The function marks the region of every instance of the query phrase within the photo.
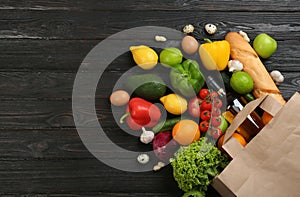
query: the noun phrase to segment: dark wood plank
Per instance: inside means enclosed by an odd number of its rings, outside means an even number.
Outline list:
[[[267,11],[300,11],[297,9],[298,1],[294,0],[284,1],[278,1],[272,2],[269,0],[239,1],[230,0],[222,1],[224,0],[206,1],[182,0],[171,1],[173,0],[168,0],[163,2],[156,0],[150,2],[145,0],[135,1],[116,0],[108,1],[109,0],[103,1],[92,0],[84,1],[77,1],[75,2],[66,0],[56,1],[32,1],[34,0],[20,2],[16,0],[6,0],[1,2],[1,6],[0,9],[7,10],[76,10],[87,10],[85,9],[101,11],[110,10],[114,11],[133,10],[176,10],[180,9],[184,11],[185,10],[194,10],[233,11]]]
[[[0,189],[1,193],[18,193],[22,194],[31,193],[38,193],[65,194],[80,193],[84,194],[91,193],[103,194],[110,193],[115,193],[124,194],[121,196],[126,196],[126,192],[129,195],[147,193],[155,195],[172,196],[180,196],[182,193],[177,187],[175,182],[171,174],[171,167],[169,166],[158,172],[133,173],[116,170],[107,166],[95,159],[77,159],[75,160],[5,160],[1,160],[0,165]]]
[[[14,40],[0,40],[0,49],[1,63],[0,72],[2,78],[6,78],[2,81],[12,84],[18,84],[18,81],[12,83],[8,80],[20,80],[20,76],[25,76],[22,83],[29,83],[31,77],[44,77],[44,75],[54,75],[58,72],[75,73],[78,69],[85,57],[94,46],[101,42],[100,40],[67,40],[63,41],[59,40]],[[281,33],[286,36],[283,40],[278,40],[278,49],[272,57],[264,61],[265,66],[270,70],[277,69],[281,71],[287,72],[291,71],[296,72],[300,72],[299,61],[300,63],[300,56],[298,52],[300,49],[300,41],[294,38],[290,38],[291,34]],[[129,52],[115,59],[110,66],[107,67],[107,70],[113,72],[124,72],[131,67],[135,65],[132,59],[130,52]],[[216,40],[224,38],[224,32],[220,35],[218,35],[212,38]],[[57,74],[57,83],[60,83],[60,77],[65,74]],[[253,40],[257,34],[252,33],[248,36]],[[53,77],[45,76],[46,80],[50,78],[54,79]],[[3,72],[11,72],[12,77],[10,74],[1,73]],[[203,42],[199,37],[199,42],[203,44]],[[70,79],[70,76],[66,76],[66,80]],[[49,73],[44,73],[48,71],[52,71]],[[16,79],[9,79],[13,77]],[[19,74],[18,71],[22,71]],[[34,71],[31,73],[25,73]]]
[[[52,128],[48,129],[0,129],[0,137],[1,147],[0,149],[1,159],[10,160],[18,159],[19,160],[32,160],[36,159],[45,160],[58,160],[81,159],[90,159],[94,157],[84,145],[75,128],[67,129],[59,129]],[[117,127],[111,128],[104,124],[102,125],[105,132],[111,141],[104,143],[98,148],[93,150],[94,152],[101,151],[102,153],[101,158],[106,159],[111,159],[116,152],[108,148],[109,143],[113,143],[127,150],[140,152],[152,150],[152,144],[146,145],[140,142],[138,135],[142,132],[136,131],[135,135],[131,135]],[[98,139],[102,136],[96,132],[89,132],[89,137]]]
[[[63,40],[65,41],[57,40],[44,40],[12,39],[8,40],[0,40],[0,47],[1,65],[0,70],[8,72],[15,71],[27,71],[29,72],[33,70],[53,70],[67,72],[76,72],[82,61],[87,54],[100,40]]]
[[[87,158],[94,158],[88,151],[84,146],[79,137],[76,129],[59,129],[37,130],[28,130],[24,129],[14,130],[13,129],[7,130],[2,129],[0,133],[1,149],[0,148],[1,159],[15,159],[13,158],[24,159],[62,159],[64,160],[72,158],[82,159]]]
[[[203,29],[204,24],[208,23],[215,23],[219,26],[220,30],[244,30],[250,33],[267,32],[273,35],[279,40],[290,39],[295,40],[299,40],[300,36],[300,26],[298,22],[300,12],[287,13],[271,12],[259,12],[255,13],[255,19],[252,12],[236,12],[229,14],[223,12],[199,11],[183,11],[177,10],[165,12],[166,11],[134,11],[130,12],[124,11],[116,13],[109,11],[71,11],[49,10],[43,11],[29,10],[2,10],[0,14],[0,39],[81,39],[101,39],[118,32],[130,28],[147,25],[164,26],[181,30],[187,24],[192,23],[198,28]]]

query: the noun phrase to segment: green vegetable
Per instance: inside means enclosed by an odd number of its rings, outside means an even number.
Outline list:
[[[170,72],[170,76],[171,84],[173,88],[179,90],[179,91],[183,96],[190,97],[197,95],[201,88],[204,86],[205,82],[204,78],[199,68],[199,66],[197,62],[193,60],[187,59],[189,60],[185,60],[182,64],[178,64],[174,65]]]
[[[155,125],[152,129],[153,132],[156,133],[163,131],[168,131],[172,130],[172,129],[176,123],[183,119],[185,119],[185,118],[180,116],[178,117],[177,117],[161,121]]]
[[[248,94],[244,94],[243,97],[247,100],[245,101],[250,102],[254,100],[255,100],[255,98],[252,93],[246,93]]]
[[[170,48],[166,48],[162,50],[159,57],[160,61],[161,64],[167,67],[172,66],[178,64],[180,64],[182,61],[183,55],[181,51],[177,48],[171,47]]]
[[[208,186],[211,182],[214,177],[218,174],[227,166],[228,162],[228,158],[216,147],[210,143],[208,143],[206,137],[203,137],[188,146],[181,146],[175,154],[175,158],[170,159],[171,164],[173,168],[173,175],[178,184],[179,188],[186,192],[193,191],[206,192]]]
[[[158,75],[152,74],[140,74],[138,75],[132,75],[127,78],[126,84],[136,95],[137,96],[143,98],[147,100],[155,100],[165,95],[166,91],[166,87],[164,81]]]
[[[205,192],[202,192],[193,190],[193,191],[186,192],[182,197],[205,197]]]

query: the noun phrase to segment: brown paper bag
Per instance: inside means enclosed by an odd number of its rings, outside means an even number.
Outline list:
[[[279,105],[272,97],[268,96],[260,98],[248,104],[236,117],[226,132],[223,147],[233,159],[225,169],[213,181],[212,186],[220,193],[224,196],[240,196],[244,197],[251,196],[261,196],[265,197],[270,196],[300,196],[300,106],[300,94],[296,93],[284,106]],[[243,121],[249,113],[254,110],[257,106],[274,115],[273,119],[243,148],[231,135]]]

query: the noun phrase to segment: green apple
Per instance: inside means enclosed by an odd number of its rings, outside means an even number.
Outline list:
[[[262,34],[257,35],[254,40],[253,43],[253,47],[254,49],[260,57],[264,58],[268,58],[276,51],[277,47],[277,43],[275,39],[274,39],[270,36],[264,33],[260,33]]]
[[[221,129],[223,134],[224,134],[229,125],[226,119],[221,115],[220,114],[221,122],[221,123],[218,128],[220,128]]]

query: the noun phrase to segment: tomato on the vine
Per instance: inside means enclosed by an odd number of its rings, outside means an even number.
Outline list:
[[[209,133],[214,139],[218,139],[222,134],[222,132],[220,128],[217,128],[213,127],[210,131]]]
[[[209,90],[205,88],[204,88],[200,90],[199,95],[201,99],[206,99],[210,94]]]
[[[220,117],[218,116],[213,116],[211,119],[211,123],[213,127],[217,127],[220,126],[222,121]]]
[[[200,121],[199,128],[201,132],[206,132],[207,132],[207,131],[209,127],[209,122],[207,121],[202,121],[201,123]]]
[[[209,110],[205,110],[201,112],[200,116],[201,120],[205,120],[203,121],[208,120],[206,121],[210,120],[211,116],[211,112]]]
[[[221,108],[223,104],[222,100],[218,98],[214,98],[212,102],[213,102],[213,107],[216,108]]]
[[[221,114],[221,109],[219,108],[213,107],[211,111],[211,116],[220,116]]]
[[[203,110],[207,110],[211,111],[212,107],[212,102],[210,100],[206,99],[204,101],[203,99],[200,109]]]
[[[210,96],[211,100],[212,100],[219,97],[219,94],[215,91],[214,91],[210,93]]]

